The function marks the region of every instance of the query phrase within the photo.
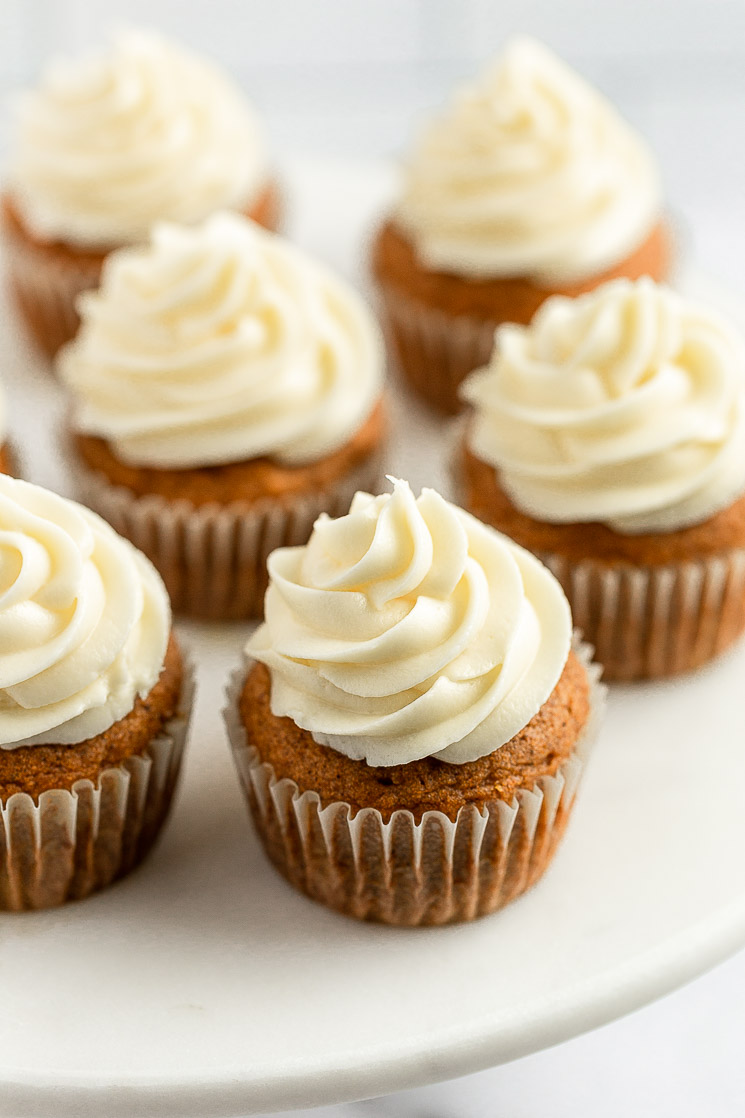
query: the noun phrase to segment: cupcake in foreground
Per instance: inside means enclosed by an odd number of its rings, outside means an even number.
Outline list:
[[[74,440],[82,498],[149,555],[163,576],[175,609],[200,617],[239,618],[259,615],[266,583],[266,557],[276,546],[305,543],[319,513],[347,510],[353,492],[379,484],[384,426],[382,410],[383,345],[371,314],[350,288],[277,236],[236,215],[222,213],[196,228],[156,226],[150,246],[112,254],[105,266],[101,290],[81,297],[82,327],[76,339],[60,355],[60,376],[74,394]]]
[[[459,409],[458,386],[463,377],[488,359],[496,326],[505,320],[525,324],[550,294],[578,295],[616,276],[665,278],[669,265],[669,241],[661,220],[661,191],[656,165],[648,147],[606,100],[539,43],[521,37],[510,42],[497,62],[473,85],[458,92],[450,107],[429,127],[406,165],[401,198],[374,240],[372,266],[381,291],[385,315],[403,374],[418,393],[439,410],[452,413]]]
[[[267,156],[258,121],[239,89],[207,61],[151,32],[133,31],[120,35],[109,50],[76,60],[61,60],[49,68],[38,88],[21,101],[6,191],[0,207],[10,283],[32,335],[51,356],[78,328],[74,301],[80,291],[98,285],[103,260],[112,249],[145,241],[155,220],[195,223],[224,208],[235,209],[274,229],[278,221],[278,194],[268,169]]]
[[[0,478],[0,731],[0,910],[40,909],[87,896],[131,870],[149,851],[167,814],[178,773],[189,718],[191,680],[171,630],[170,608],[164,588],[152,565],[93,512],[36,486],[4,476]]]
[[[336,520],[321,516],[306,547],[276,550],[270,558],[264,622],[247,644],[248,664],[232,679],[226,716],[236,762],[259,834],[270,859],[292,884],[316,900],[357,918],[411,926],[467,920],[494,911],[527,889],[543,874],[567,823],[581,771],[592,741],[601,695],[586,649],[573,645],[570,610],[558,582],[533,556],[426,488],[416,500],[406,483],[396,480],[392,495],[356,494],[348,514]]]
[[[464,444],[463,475],[466,507],[540,556],[558,576],[569,598],[576,623],[594,646],[607,678],[630,679],[670,675],[701,665],[730,644],[745,628],[745,355],[742,338],[715,313],[646,278],[636,282],[616,281],[575,301],[556,296],[541,308],[528,328],[504,325],[498,332],[491,366],[471,376],[462,389],[473,408]]]

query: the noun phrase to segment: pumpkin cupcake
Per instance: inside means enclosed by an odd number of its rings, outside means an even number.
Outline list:
[[[248,664],[233,677],[226,715],[235,758],[259,835],[270,859],[293,885],[329,907],[358,918],[406,925],[439,924],[470,919],[494,911],[530,887],[544,871],[566,826],[581,771],[591,743],[601,695],[585,648],[573,647],[570,610],[558,582],[532,555],[427,489],[416,500],[405,482],[396,481],[392,495],[357,494],[346,517],[319,519],[307,546],[276,550],[270,558],[264,623],[247,644]]]
[[[0,901],[1,910],[37,909],[88,896],[133,868],[149,851],[167,814],[178,773],[188,723],[191,694],[190,674],[172,634],[169,601],[158,575],[147,560],[91,511],[29,483],[0,475],[0,632]]]
[[[376,237],[371,263],[380,288],[385,317],[404,377],[420,395],[442,412],[459,411],[458,385],[465,375],[489,359],[495,327],[504,320],[527,324],[544,299],[555,293],[577,296],[614,277],[666,276],[669,266],[669,239],[661,218],[661,193],[656,165],[648,148],[607,101],[538,42],[523,37],[510,42],[497,62],[473,85],[460,91],[447,111],[428,128],[405,167],[402,195]]]
[[[648,279],[616,281],[576,300],[557,297],[544,304],[528,327],[505,325],[498,330],[492,363],[466,381],[462,395],[474,407],[466,431],[462,465],[466,507],[540,556],[561,580],[576,619],[611,679],[655,678],[698,667],[730,644],[745,629],[745,348],[735,330],[715,313]]]
[[[7,189],[0,205],[9,280],[30,332],[50,356],[76,332],[78,320],[74,304],[79,291],[98,286],[103,260],[112,249],[145,241],[155,220],[196,223],[224,207],[237,210],[274,229],[279,219],[278,193],[269,173],[264,143],[256,117],[240,91],[210,63],[153,33],[133,31],[118,36],[110,50],[80,59],[57,61],[45,74],[39,87],[21,101]]]
[[[305,543],[319,513],[345,510],[356,488],[378,485],[384,429],[382,410],[383,346],[373,317],[353,291],[285,241],[241,217],[225,213],[196,228],[159,225],[147,247],[117,252],[106,261],[100,290],[80,298],[82,325],[78,336],[60,355],[60,375],[74,395],[74,448],[83,498],[152,559],[164,578],[175,609],[208,618],[240,618],[259,615],[266,583],[266,555],[278,545]]]

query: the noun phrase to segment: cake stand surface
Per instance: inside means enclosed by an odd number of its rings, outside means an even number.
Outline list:
[[[9,1118],[219,1118],[361,1098],[464,1074],[558,1043],[640,1006],[694,977],[745,943],[745,813],[741,806],[745,779],[745,645],[691,676],[662,684],[613,687],[606,723],[561,850],[540,885],[502,913],[459,928],[407,930],[361,925],[331,913],[293,892],[266,862],[250,827],[219,716],[225,679],[238,660],[248,626],[180,625],[199,662],[199,695],[185,774],[171,821],[153,855],[136,873],[97,897],[47,913],[0,916],[0,1114]],[[384,199],[390,176],[385,168],[297,162],[286,170],[295,204],[291,229],[302,243],[357,280],[360,237]],[[0,323],[14,439],[24,450],[25,476],[69,492],[64,456],[64,408],[58,389],[27,349],[7,310]],[[449,493],[448,429],[400,393],[393,401],[394,435],[390,471]],[[680,282],[734,308],[726,295],[692,272]]]

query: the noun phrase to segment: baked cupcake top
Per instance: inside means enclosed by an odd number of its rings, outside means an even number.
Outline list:
[[[39,236],[86,248],[106,248],[145,240],[155,219],[193,223],[224,207],[245,207],[266,182],[267,162],[263,139],[254,113],[238,88],[209,62],[151,32],[131,31],[117,36],[111,49],[92,56],[53,63],[37,88],[20,101],[16,142],[10,170],[12,196],[29,228]]]
[[[610,103],[540,43],[523,37],[511,40],[495,63],[476,83],[460,90],[444,113],[425,132],[405,167],[404,190],[395,212],[396,221],[413,242],[424,266],[473,278],[526,276],[547,284],[577,281],[601,273],[625,258],[643,242],[660,216],[660,186],[655,162],[646,144],[625,122]]]
[[[416,500],[406,482],[395,481],[392,495],[356,494],[348,514],[334,521],[321,515],[306,546],[278,549],[270,555],[264,622],[248,642],[247,654],[267,665],[271,675],[271,711],[276,716],[287,716],[322,744],[374,766],[398,765],[429,756],[457,764],[474,760],[502,746],[530,721],[553,691],[567,660],[571,638],[570,608],[556,579],[534,556],[427,488]]]
[[[170,609],[165,589],[149,561],[90,510],[39,487],[0,474],[0,748],[40,744],[73,744],[100,734],[131,711],[138,695],[144,697],[157,681],[163,664],[170,628]]]
[[[718,314],[644,277],[639,281],[617,280],[575,300],[557,296],[544,303],[528,326],[505,325],[498,328],[491,365],[471,375],[461,393],[475,408],[466,439],[475,456],[497,468],[501,486],[515,506],[535,519],[557,523],[600,522],[621,533],[667,532],[701,522],[732,503],[745,489],[745,346],[735,331]]]
[[[82,295],[79,306],[83,324],[76,340],[60,355],[60,373],[77,398],[76,425],[80,431],[105,438],[122,462],[158,468],[186,468],[235,462],[267,455],[284,464],[299,464],[323,458],[349,440],[372,410],[382,391],[383,351],[379,331],[369,311],[351,289],[290,244],[244,218],[228,213],[214,216],[200,227],[156,226],[149,246],[116,252],[106,259],[100,291]]]

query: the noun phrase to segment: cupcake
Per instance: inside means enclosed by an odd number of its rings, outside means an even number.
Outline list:
[[[98,286],[103,260],[112,249],[146,241],[153,221],[166,220],[192,224],[225,207],[237,210],[274,229],[279,215],[277,189],[269,173],[264,143],[254,111],[237,88],[210,63],[152,33],[135,31],[120,35],[109,50],[93,56],[53,64],[38,87],[21,101],[7,188],[0,205],[9,280],[30,332],[50,356],[76,332],[78,320],[74,304],[79,291]]]
[[[419,394],[440,411],[455,413],[459,408],[458,386],[465,375],[489,359],[495,327],[504,320],[527,324],[544,299],[555,293],[576,296],[614,277],[664,279],[669,267],[669,241],[661,219],[661,195],[657,169],[647,146],[604,98],[536,41],[520,38],[510,42],[497,62],[473,85],[465,88],[425,133],[405,167],[402,195],[373,243],[372,267],[380,287],[384,313],[404,377]]]
[[[734,330],[715,313],[648,279],[615,281],[575,300],[556,296],[542,306],[529,326],[504,325],[498,330],[491,365],[467,379],[462,394],[474,409],[466,430],[462,466],[465,507],[540,556],[562,582],[577,624],[594,647],[608,679],[656,678],[698,667],[730,644],[745,628],[745,346]]]
[[[395,481],[392,495],[356,494],[348,514],[336,520],[319,517],[307,546],[279,549],[270,558],[264,622],[247,644],[248,663],[232,679],[226,716],[235,759],[259,835],[270,860],[294,886],[327,906],[357,918],[410,926],[468,920],[496,910],[530,887],[543,873],[565,828],[594,731],[600,695],[586,649],[573,645],[570,611],[558,582],[532,555],[426,488],[416,500],[405,482]]]
[[[373,318],[353,291],[285,241],[237,215],[224,213],[195,228],[158,225],[148,246],[113,253],[106,263],[100,290],[80,297],[82,324],[78,337],[60,354],[60,375],[74,396],[74,449],[82,498],[143,550],[161,572],[176,609],[203,618],[241,618],[259,615],[266,583],[266,555],[277,546],[305,543],[319,513],[345,511],[356,489],[378,485],[384,425],[382,410],[383,347]]]
[[[0,388],[0,474],[13,474],[15,466],[13,453],[9,444],[7,430],[6,400],[4,392]]]
[[[47,490],[0,475],[0,583],[0,816],[0,910],[40,909],[87,896],[131,870],[149,851],[167,814],[179,769],[189,715],[191,684],[188,670],[171,631],[170,608],[163,584],[149,562],[92,512]]]

